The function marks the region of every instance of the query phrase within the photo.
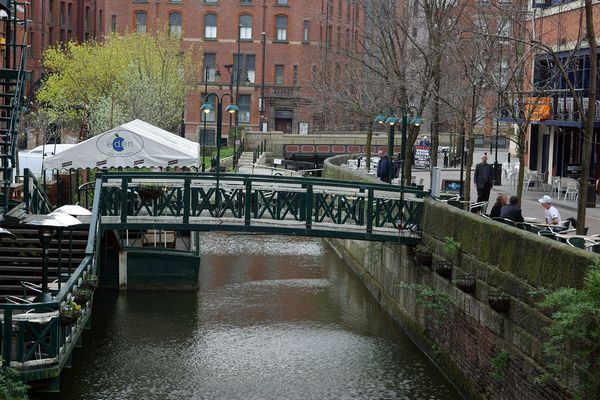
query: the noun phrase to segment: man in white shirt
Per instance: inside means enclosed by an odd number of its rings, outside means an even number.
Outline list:
[[[551,205],[551,197],[547,195],[542,196],[538,201],[545,210],[545,223],[553,225],[557,225],[561,223],[561,218],[560,214],[556,208]]]

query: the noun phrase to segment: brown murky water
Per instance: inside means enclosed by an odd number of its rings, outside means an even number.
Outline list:
[[[210,234],[203,238],[199,293],[97,293],[91,330],[85,334],[83,347],[74,353],[72,368],[64,371],[59,394],[33,394],[31,398],[77,400],[112,399],[400,399],[433,400],[460,399],[459,395],[447,380],[392,321],[338,257],[323,241],[303,238]]]

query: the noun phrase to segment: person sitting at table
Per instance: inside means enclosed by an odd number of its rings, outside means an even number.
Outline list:
[[[559,212],[556,207],[553,206],[551,196],[545,195],[541,198],[537,200],[545,210],[545,223],[551,225],[559,225],[561,222],[561,217]]]
[[[503,206],[500,213],[500,217],[511,220],[514,222],[524,222],[524,217],[523,219],[521,208],[518,206],[519,202],[519,197],[513,195],[509,199],[509,203]]]
[[[508,202],[508,196],[504,193],[498,193],[495,204],[493,206],[489,214],[490,219],[491,218],[495,218],[500,217],[500,212],[503,206],[507,204]]]

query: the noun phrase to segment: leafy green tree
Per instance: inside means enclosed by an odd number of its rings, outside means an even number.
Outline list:
[[[0,399],[13,400],[24,400],[28,398],[27,394],[28,386],[21,380],[19,372],[10,367],[0,367]]]
[[[113,35],[102,42],[69,43],[47,50],[44,57],[44,66],[49,72],[37,94],[38,103],[48,115],[50,123],[60,119],[87,120],[91,134],[97,134],[130,120],[138,118],[167,130],[175,131],[181,122],[187,94],[192,90],[199,73],[198,56],[193,47],[182,48],[181,39],[164,32],[151,34],[129,34],[122,36]]]

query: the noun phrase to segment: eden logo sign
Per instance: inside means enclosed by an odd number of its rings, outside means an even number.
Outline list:
[[[140,152],[144,146],[144,142],[142,137],[135,133],[127,131],[118,132],[113,131],[100,135],[96,141],[96,146],[101,153],[110,157],[126,157],[134,155]]]

